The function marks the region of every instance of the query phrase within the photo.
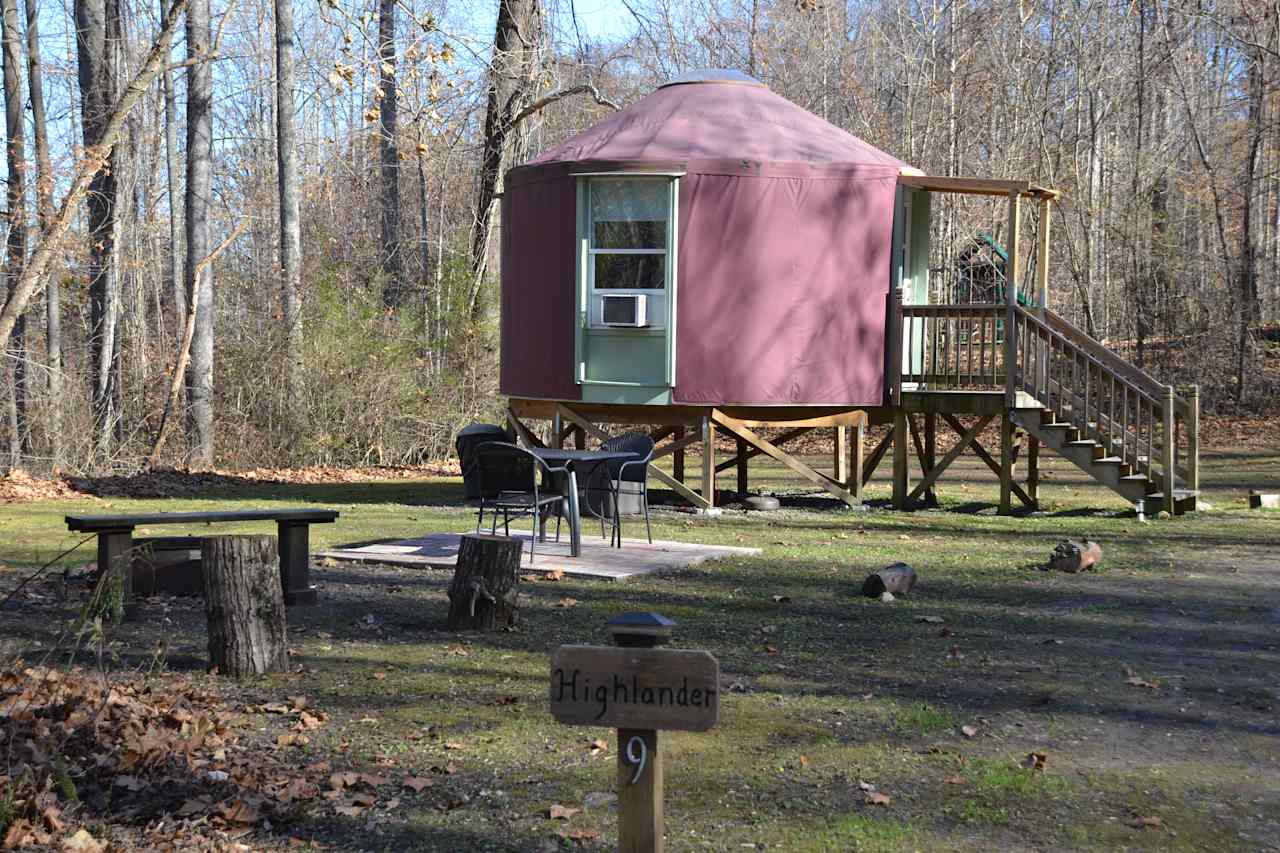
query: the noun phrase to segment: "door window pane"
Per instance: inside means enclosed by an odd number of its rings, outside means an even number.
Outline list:
[[[665,289],[665,254],[608,254],[594,254],[594,286],[598,289]]]
[[[632,249],[664,249],[666,245],[666,221],[600,221],[593,222],[592,248],[605,249],[619,248]]]

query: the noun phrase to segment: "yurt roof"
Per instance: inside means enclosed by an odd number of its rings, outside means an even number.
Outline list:
[[[532,161],[531,165],[579,161],[686,161],[740,159],[766,163],[802,163],[878,167],[892,173],[916,171],[903,162],[778,95],[757,80],[734,70],[689,73],[664,85],[636,103],[546,151]]]

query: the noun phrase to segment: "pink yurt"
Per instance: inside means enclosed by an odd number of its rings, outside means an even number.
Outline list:
[[[665,406],[879,406],[884,399],[886,299],[890,289],[899,175],[914,169],[774,93],[758,81],[737,72],[708,72],[677,80],[507,173],[502,204],[501,392],[513,398]]]

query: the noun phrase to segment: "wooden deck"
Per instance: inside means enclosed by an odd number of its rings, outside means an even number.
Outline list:
[[[527,541],[524,546],[522,571],[537,573],[560,571],[566,576],[614,581],[620,581],[637,576],[682,569],[709,561],[738,556],[758,556],[762,550],[757,548],[704,545],[657,540],[651,545],[646,540],[625,538],[621,549],[610,547],[607,539],[592,535],[584,530],[582,538],[582,556],[570,558],[567,530],[559,543],[552,540],[537,543],[537,552],[531,564]],[[461,533],[437,533],[415,538],[318,552],[317,557],[346,561],[387,564],[418,568],[451,569],[455,567]],[[513,536],[528,540],[530,534],[513,532]]]

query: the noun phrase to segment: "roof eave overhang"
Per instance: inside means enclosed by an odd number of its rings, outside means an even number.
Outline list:
[[[898,179],[899,185],[935,192],[998,196],[1006,196],[1015,193],[1022,197],[1053,200],[1060,196],[1060,190],[1042,186],[1026,181],[1019,181],[964,177],[939,177],[925,175],[914,169],[901,172]]]

